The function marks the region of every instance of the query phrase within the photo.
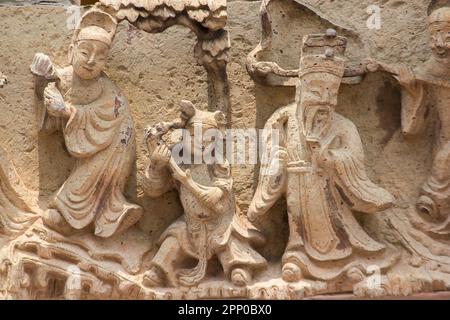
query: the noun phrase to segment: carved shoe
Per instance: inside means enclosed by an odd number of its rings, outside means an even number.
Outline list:
[[[162,287],[164,284],[164,278],[162,273],[157,267],[153,267],[145,273],[143,277],[143,285],[150,288],[155,287]]]
[[[251,273],[247,270],[242,268],[236,268],[232,270],[231,275],[231,280],[234,285],[240,287],[245,286],[249,284],[252,278],[252,277]]]
[[[53,209],[49,209],[44,212],[42,218],[44,225],[51,229],[60,233],[65,236],[70,236],[78,232],[76,230],[69,225],[69,224],[64,218],[57,210]]]
[[[290,263],[285,263],[282,269],[282,279],[287,282],[296,282],[301,280],[303,276],[302,273],[301,269],[296,264]]]
[[[418,200],[416,206],[417,210],[421,213],[428,216],[433,219],[442,219],[439,208],[433,200],[429,197],[425,195],[422,195]]]

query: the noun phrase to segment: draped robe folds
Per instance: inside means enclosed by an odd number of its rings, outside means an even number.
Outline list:
[[[364,270],[373,263],[385,269],[393,263],[393,258],[383,244],[379,243],[370,237],[359,224],[352,211],[370,214],[383,211],[393,206],[394,198],[390,193],[374,184],[368,177],[364,167],[364,158],[362,144],[356,127],[347,119],[337,114],[333,115],[333,123],[321,143],[321,148],[327,148],[331,154],[326,165],[320,166],[311,160],[302,141],[302,135],[296,115],[296,105],[291,105],[276,112],[268,121],[265,128],[266,134],[263,144],[265,148],[261,173],[257,190],[249,210],[249,215],[255,217],[265,214],[281,196],[286,196],[290,234],[283,260],[283,264],[291,262],[299,266],[305,274],[319,280],[330,280],[336,278],[353,266]],[[281,128],[281,142],[278,146],[273,143],[271,131],[275,128]]]
[[[423,186],[420,195],[428,197],[432,202],[430,209],[433,217],[440,220],[438,224],[433,226],[433,232],[440,234],[450,234],[450,114],[449,110],[450,96],[450,79],[448,75],[448,69],[432,58],[415,71],[415,76],[419,79],[413,91],[402,88],[402,131],[407,135],[418,134],[424,127],[424,123],[427,117],[428,111],[432,105],[436,109],[440,122],[437,134],[437,139],[434,149],[434,159],[430,176]]]
[[[194,180],[204,186],[212,186],[220,188],[224,193],[220,200],[216,203],[214,208],[207,207],[186,187],[171,177],[170,172],[167,168],[157,168],[150,163],[143,181],[143,191],[153,198],[160,196],[172,189],[177,189],[185,213],[167,228],[161,236],[159,241],[160,249],[152,260],[153,264],[161,268],[166,274],[171,285],[176,285],[177,281],[173,276],[173,261],[180,261],[186,256],[199,260],[198,266],[202,266],[202,273],[199,279],[203,278],[207,263],[213,256],[217,256],[225,273],[229,274],[233,268],[239,266],[254,269],[259,269],[266,266],[266,260],[252,248],[252,245],[261,245],[265,240],[256,228],[246,219],[240,215],[232,189],[232,182],[230,170],[225,166],[216,165],[212,166],[203,165],[197,166],[186,165],[183,170],[187,169],[191,170]],[[167,250],[165,245],[175,238],[176,247],[180,250]]]
[[[0,146],[0,235],[3,234],[9,236],[17,236],[26,231],[27,228],[38,218],[40,211],[37,202],[37,193],[27,189],[19,177],[14,167],[8,158],[6,153]]]
[[[67,149],[71,156],[77,159],[69,177],[57,193],[49,207],[59,211],[69,224],[75,229],[83,229],[95,221],[95,234],[106,238],[123,231],[138,221],[142,215],[142,208],[135,204],[129,203],[123,194],[127,178],[131,172],[135,153],[135,133],[129,105],[120,90],[103,74],[100,79],[102,90],[101,96],[90,104],[84,105],[78,105],[74,102],[66,101],[72,110],[71,116],[63,125],[63,133]],[[63,95],[70,90],[70,75],[61,77],[61,86]],[[61,120],[48,115],[46,121],[59,121]],[[45,127],[53,127],[45,122]]]

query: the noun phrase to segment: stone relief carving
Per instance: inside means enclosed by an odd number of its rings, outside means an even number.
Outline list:
[[[357,128],[351,121],[335,112],[339,88],[345,71],[344,59],[340,56],[345,50],[346,39],[329,32],[325,35],[311,35],[305,37],[299,71],[298,90],[296,102],[275,112],[266,123],[266,129],[276,128],[281,131],[280,145],[272,145],[270,134],[265,139],[265,156],[269,164],[261,169],[259,182],[255,195],[248,212],[250,219],[254,221],[266,213],[279,198],[286,197],[288,211],[290,236],[283,259],[282,276],[285,281],[294,282],[305,277],[320,280],[331,281],[345,274],[362,282],[369,265],[377,264],[384,270],[394,263],[396,257],[385,246],[369,236],[359,224],[354,215],[355,211],[367,214],[376,214],[392,207],[395,200],[390,193],[372,182],[368,177],[364,165],[364,152]]]
[[[150,197],[157,197],[173,188],[177,189],[185,212],[182,218],[173,223],[162,235],[158,251],[152,261],[152,266],[143,279],[148,286],[162,286],[165,280],[169,285],[194,286],[204,278],[209,261],[216,255],[225,273],[236,286],[244,286],[250,283],[254,271],[265,267],[266,263],[264,258],[251,248],[251,244],[263,242],[262,236],[240,213],[236,205],[230,166],[227,162],[208,164],[179,164],[172,158],[170,150],[172,146],[166,144],[161,138],[173,127],[184,128],[192,135],[190,139],[182,139],[182,150],[187,153],[190,149],[192,160],[197,147],[203,150],[211,147],[218,139],[210,144],[191,147],[195,130],[217,130],[218,136],[225,137],[226,117],[222,112],[207,112],[196,109],[190,101],[182,101],[180,120],[172,123],[161,123],[149,128],[147,139],[151,159],[144,182],[144,190]],[[182,258],[190,257],[198,260],[196,268],[178,271]]]
[[[108,78],[103,70],[116,29],[117,22],[111,15],[95,9],[85,14],[75,32],[69,51],[70,67],[58,69],[53,65],[49,57],[43,54],[37,54],[30,69],[37,78],[37,90],[45,89],[36,94],[44,99],[39,114],[41,131],[54,131],[58,126],[62,127],[66,146],[71,156],[76,158],[75,166],[69,177],[58,192],[43,217],[44,223],[55,230],[65,233],[95,226],[94,231],[97,236],[106,237],[122,232],[137,222],[142,217],[142,207],[127,201],[123,195],[125,185],[134,161],[135,149],[135,131],[129,105],[124,95]],[[51,81],[45,88],[39,83]]]
[[[428,119],[435,115],[438,119],[435,136],[434,159],[429,177],[422,187],[416,203],[416,211],[409,212],[407,221],[392,220],[393,226],[400,232],[402,241],[417,259],[416,264],[421,265],[431,265],[432,269],[450,272],[450,252],[448,248],[449,232],[450,192],[448,186],[450,180],[448,163],[449,141],[448,129],[450,124],[447,112],[447,97],[450,91],[449,76],[446,69],[450,62],[449,58],[450,48],[446,37],[450,27],[450,8],[444,7],[432,12],[428,18],[429,46],[432,55],[426,62],[414,68],[403,64],[392,64],[370,59],[366,60],[367,72],[383,71],[393,75],[398,81],[401,87],[401,122],[403,134],[409,138],[422,133]]]
[[[231,167],[222,151],[224,132],[231,124],[227,67],[230,43],[226,29],[227,1],[176,1],[102,0],[83,15],[69,49],[69,67],[59,68],[46,54],[37,53],[30,68],[35,80],[35,97],[38,129],[41,140],[58,131],[62,134],[67,151],[75,160],[74,168],[49,205],[43,209],[38,202],[39,195],[25,186],[4,150],[0,147],[0,297],[16,299],[64,298],[69,299],[192,299],[214,298],[295,299],[322,294],[350,292],[360,296],[407,295],[418,292],[450,290],[450,255],[448,229],[447,146],[445,102],[448,88],[445,68],[448,64],[446,37],[450,23],[450,8],[439,9],[429,16],[430,46],[434,56],[416,69],[369,59],[352,68],[345,56],[348,40],[331,28],[324,33],[304,36],[299,69],[287,70],[272,62],[260,61],[260,54],[271,49],[272,27],[267,8],[271,0],[263,1],[261,8],[262,41],[247,57],[247,69],[253,80],[261,85],[297,87],[295,102],[276,110],[265,124],[264,151],[255,193],[246,215],[237,205]],[[149,33],[159,33],[174,25],[182,25],[193,31],[199,39],[193,53],[208,75],[209,104],[206,111],[198,109],[188,100],[181,101],[179,118],[149,126],[144,135],[150,158],[140,186],[148,198],[155,199],[175,190],[184,213],[161,232],[157,246],[151,247],[151,237],[137,224],[146,210],[125,198],[125,184],[133,170],[135,159],[135,132],[129,103],[122,92],[103,71],[119,22],[124,20]],[[365,162],[365,147],[354,122],[336,111],[341,84],[359,84],[367,72],[384,71],[397,77],[402,91],[402,130],[409,135],[418,133],[434,106],[440,123],[432,172],[419,197],[416,210],[399,204],[389,190],[376,183]],[[286,198],[289,236],[283,256],[275,260],[266,257],[260,247],[267,239],[259,223],[280,198]],[[222,161],[207,163],[192,163],[196,151],[214,150],[214,158]],[[197,130],[216,132],[213,140],[192,145]],[[383,229],[381,235],[365,226],[365,217],[374,217]],[[296,0],[300,4],[335,26],[309,4]],[[357,36],[350,28],[336,26],[338,30]],[[176,140],[174,130],[183,130],[182,140]],[[0,88],[8,82],[0,73]],[[371,286],[372,276],[377,277],[377,285]]]

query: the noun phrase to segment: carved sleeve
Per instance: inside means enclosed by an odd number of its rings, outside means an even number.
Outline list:
[[[363,146],[357,128],[350,122],[346,124],[346,129],[344,134],[340,136],[341,142],[338,148],[330,150],[331,158],[334,169],[332,174],[335,182],[339,187],[340,190],[345,196],[353,210],[366,213],[374,213],[382,211],[392,206],[395,200],[393,196],[386,190],[373,183],[368,176],[365,167]]]
[[[166,167],[158,167],[151,163],[150,164],[142,181],[143,191],[150,197],[155,198],[159,197],[171,190],[175,187],[174,182],[171,176],[169,169]]]
[[[425,100],[425,91],[424,84],[418,83],[416,86],[415,90],[408,90],[402,87],[402,112],[401,114],[402,130],[405,135],[411,135],[419,133],[423,127],[425,120],[425,115],[427,110]]]
[[[56,117],[60,117],[68,119],[71,116],[73,108],[69,105],[67,105],[61,93],[54,83],[50,83],[44,91],[44,103],[48,113],[52,116]]]
[[[287,152],[285,146],[285,140],[274,144],[273,133],[284,131],[283,125],[283,121],[287,121],[282,112],[276,112],[268,121],[264,129],[263,145],[264,149],[261,164],[259,180],[256,192],[250,205],[248,213],[248,217],[252,220],[267,213],[270,209],[285,193],[287,180]],[[284,140],[282,136],[279,140]]]

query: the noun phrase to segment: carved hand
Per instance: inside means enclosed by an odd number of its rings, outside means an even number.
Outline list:
[[[408,67],[404,65],[399,65],[397,68],[397,73],[398,75],[394,77],[399,81],[400,85],[406,88],[407,90],[414,91],[414,87],[416,86],[417,81],[415,76],[412,70]]]
[[[157,146],[163,143],[162,136],[166,134],[172,128],[173,124],[172,122],[161,122],[147,128],[146,127],[145,134],[145,142],[146,140],[148,150],[151,152],[157,148]]]
[[[51,115],[55,116],[70,116],[65,105],[64,99],[60,92],[55,86],[54,84],[50,84],[45,88],[44,93],[44,104]]]
[[[42,53],[37,53],[34,57],[34,59],[30,67],[32,73],[37,76],[45,78],[47,80],[55,80],[57,77],[53,64],[50,58],[46,55]]]
[[[368,59],[363,60],[362,64],[363,64],[367,72],[375,72],[379,70],[380,68],[380,64],[375,59],[371,58],[366,58]]]
[[[150,159],[152,163],[158,167],[163,167],[168,166],[169,163],[171,158],[171,152],[167,145],[166,144],[162,144],[158,146],[152,154]]]
[[[223,195],[223,190],[217,187],[208,187],[201,193],[200,198],[201,202],[205,204],[207,207],[212,208],[219,202]]]
[[[412,70],[408,66],[400,64],[401,65],[393,65],[379,62],[372,58],[368,58],[363,61],[364,66],[368,72],[375,72],[381,70],[392,74],[399,82],[401,86],[402,86],[412,94],[416,93],[415,92],[415,88],[417,83],[417,80]]]
[[[335,153],[340,151],[336,150],[333,150],[326,148],[320,155],[318,160],[320,165],[323,167],[327,168],[332,168],[334,165],[336,157],[335,154]]]

